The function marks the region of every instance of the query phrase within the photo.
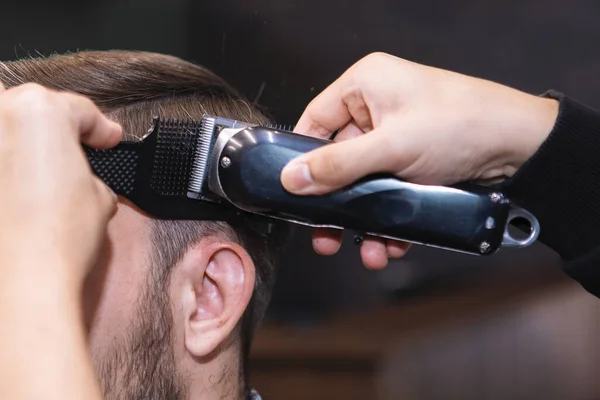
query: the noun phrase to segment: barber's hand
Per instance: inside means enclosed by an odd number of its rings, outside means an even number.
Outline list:
[[[323,194],[347,185],[368,174],[380,172],[392,173],[405,180],[417,183],[446,185],[467,181],[491,182],[501,180],[514,174],[525,161],[532,156],[551,131],[557,116],[558,102],[524,93],[498,84],[414,63],[385,54],[371,54],[355,64],[309,104],[295,128],[296,132],[327,139],[338,128],[337,143],[318,149],[291,162],[282,172],[282,185],[291,192],[298,194]],[[371,268],[384,268],[389,257],[401,257],[408,249],[408,244],[369,238],[362,243],[361,254],[364,264]],[[328,230],[315,231],[313,245],[320,254],[333,254],[339,250],[341,232]]]
[[[0,272],[12,268],[36,267],[35,271],[23,271],[31,276],[39,276],[49,268],[59,268],[48,273],[52,278],[68,280],[76,286],[82,282],[95,257],[105,235],[106,226],[116,207],[116,197],[92,172],[81,146],[81,142],[98,149],[116,145],[121,139],[121,127],[105,118],[91,101],[81,96],[51,91],[34,84],[27,84],[7,90],[0,83],[0,189]]]

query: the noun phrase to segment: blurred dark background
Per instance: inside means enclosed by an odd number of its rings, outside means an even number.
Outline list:
[[[503,251],[487,259],[415,247],[404,260],[392,262],[387,270],[375,274],[360,265],[357,248],[348,240],[339,255],[327,259],[313,254],[306,229],[299,229],[294,243],[283,263],[269,318],[257,339],[253,368],[254,379],[267,398],[382,398],[430,399],[443,398],[534,398],[589,399],[599,397],[594,378],[598,363],[598,303],[562,275],[556,255],[541,245],[518,251]],[[89,49],[133,49],[169,53],[210,67],[263,107],[279,123],[294,124],[308,102],[353,63],[370,52],[383,51],[416,61],[504,83],[536,94],[556,88],[593,106],[599,106],[600,82],[600,1],[519,0],[483,1],[296,0],[169,0],[43,1],[25,0],[2,5],[0,29],[0,60],[9,60],[21,57]]]

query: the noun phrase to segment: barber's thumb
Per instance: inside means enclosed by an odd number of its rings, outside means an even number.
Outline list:
[[[301,195],[319,195],[331,192],[352,183],[369,174],[382,171],[388,161],[384,158],[382,159],[383,150],[380,144],[379,136],[373,132],[366,135],[340,142],[329,144],[305,154],[291,161],[283,170],[281,176],[281,181],[284,188],[291,193]]]

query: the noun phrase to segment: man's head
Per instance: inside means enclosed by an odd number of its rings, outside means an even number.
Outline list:
[[[110,224],[108,239],[97,267],[89,277],[84,292],[85,313],[90,333],[90,345],[95,366],[107,399],[239,398],[246,389],[244,367],[253,331],[265,313],[274,281],[276,249],[280,238],[261,236],[241,222],[177,221],[157,220],[145,214],[122,198],[117,214]],[[122,124],[126,139],[142,138],[154,117],[198,119],[205,113],[257,123],[268,121],[221,79],[206,69],[173,57],[149,53],[112,51],[108,52],[86,52],[5,63],[0,63],[0,80],[8,87],[27,82],[35,82],[52,89],[73,91],[90,97],[106,115]]]

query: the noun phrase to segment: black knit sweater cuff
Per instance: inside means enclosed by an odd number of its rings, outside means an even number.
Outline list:
[[[503,186],[506,193],[513,201],[531,212],[539,219],[541,227],[540,241],[557,251],[564,259],[572,259],[587,253],[600,244],[600,113],[557,92],[551,91],[543,95],[560,101],[559,114],[552,132],[533,157]]]

